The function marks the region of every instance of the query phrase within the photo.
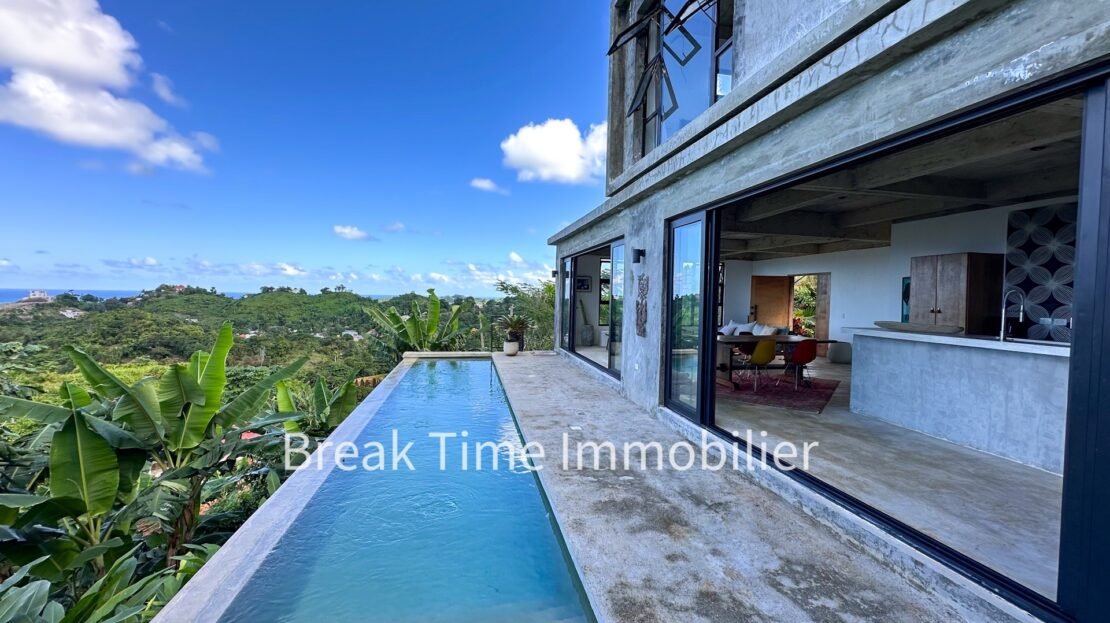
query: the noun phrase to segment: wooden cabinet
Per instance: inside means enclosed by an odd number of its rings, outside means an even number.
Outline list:
[[[961,326],[967,334],[988,335],[997,332],[1000,313],[1003,284],[1004,256],[1000,254],[961,253],[911,258],[910,285],[910,322],[916,323]]]

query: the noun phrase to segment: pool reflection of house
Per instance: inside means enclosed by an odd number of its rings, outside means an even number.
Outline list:
[[[833,499],[840,512],[881,526],[890,539],[904,542],[1028,612],[1049,620],[1097,620],[1110,606],[1110,577],[1107,499],[1110,465],[1094,451],[1110,442],[1109,382],[1107,292],[1110,192],[1105,166],[1110,3],[1054,0],[1002,2],[815,2],[623,0],[612,10],[607,201],[550,238],[560,262],[557,338],[560,350],[634,401],[696,434],[700,426],[727,438],[762,430],[772,452],[779,441],[818,441],[820,450],[793,482]],[[818,339],[817,358],[806,363],[804,377],[778,381],[806,336]],[[763,340],[773,340],[773,361],[754,361],[753,352]]]

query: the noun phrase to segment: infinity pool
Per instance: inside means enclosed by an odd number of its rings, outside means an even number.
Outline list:
[[[495,371],[489,360],[443,360],[414,362],[357,438],[357,446],[377,440],[390,449],[395,428],[401,444],[415,442],[407,454],[414,471],[332,471],[221,617],[220,621],[266,621],[513,622],[589,621],[593,619],[534,474],[520,467],[506,469],[504,450],[500,470],[461,470],[461,442],[506,441],[519,448],[522,442]],[[428,433],[466,432],[469,436],[445,440],[446,470],[440,470],[440,441]]]

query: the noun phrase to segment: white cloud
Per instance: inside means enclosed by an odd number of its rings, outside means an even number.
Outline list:
[[[382,276],[376,273],[370,273],[366,275],[367,278],[375,282],[379,282],[383,280]]]
[[[59,141],[86,147],[127,151],[139,160],[128,168],[139,173],[153,167],[168,167],[204,173],[205,169],[202,153],[210,142],[182,137],[164,120],[140,102],[116,95],[130,86],[142,64],[135,41],[114,18],[103,13],[95,0],[5,0],[0,6],[0,69],[12,70],[7,84],[0,84],[0,121],[40,132]]]
[[[382,228],[383,231],[391,233],[403,233],[408,229],[404,223],[398,221],[384,226]]]
[[[525,264],[523,257],[515,251],[510,251],[509,256],[510,261],[514,264]]]
[[[518,171],[518,179],[522,181],[546,181],[571,184],[588,183],[596,180],[604,173],[607,132],[607,124],[591,125],[585,137],[574,122],[569,119],[550,119],[541,124],[529,124],[507,138],[501,144],[504,165]]]
[[[133,257],[123,260],[115,260],[107,259],[103,260],[104,264],[112,268],[119,269],[153,269],[160,266],[159,262],[156,258],[149,256],[144,257]]]
[[[359,279],[359,275],[355,272],[352,272],[348,274],[349,278],[349,279],[353,281],[357,281]]]
[[[366,239],[369,237],[368,233],[356,226],[350,225],[337,225],[333,226],[334,233],[340,237],[349,240],[361,240]]]
[[[275,268],[283,275],[288,276],[303,276],[307,274],[307,271],[301,268],[291,264],[283,262],[275,264]]]
[[[410,280],[414,283],[423,283],[425,278],[419,273],[415,273],[410,276]]]
[[[13,262],[9,259],[5,258],[0,258],[0,270],[14,269],[16,267]]]
[[[116,19],[103,13],[95,0],[5,0],[0,7],[0,65],[54,76],[65,81],[125,89],[132,81],[132,72],[141,68],[142,60],[136,51],[138,44]]]
[[[493,180],[486,178],[474,178],[469,182],[470,187],[487,192],[490,192],[505,195],[509,195],[509,190],[498,186]]]
[[[429,272],[427,275],[428,279],[441,283],[448,283],[452,280],[448,276],[440,273],[434,272]]]
[[[172,81],[166,76],[162,74],[151,72],[152,89],[159,98],[168,104],[179,107],[183,107],[187,106],[187,102],[174,91]]]
[[[156,20],[156,24],[159,28],[168,33],[173,34],[174,30],[166,21],[162,20]]]

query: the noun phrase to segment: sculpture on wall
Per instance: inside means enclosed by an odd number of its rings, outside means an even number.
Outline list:
[[[636,334],[641,337],[646,337],[647,319],[648,315],[647,306],[647,301],[649,285],[648,276],[644,275],[640,275],[637,279],[637,292],[635,312],[636,316]]]

